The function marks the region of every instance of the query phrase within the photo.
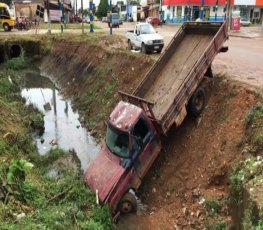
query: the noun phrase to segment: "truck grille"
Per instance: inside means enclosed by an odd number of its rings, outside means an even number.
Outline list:
[[[162,40],[153,40],[153,44],[157,44],[162,43]]]

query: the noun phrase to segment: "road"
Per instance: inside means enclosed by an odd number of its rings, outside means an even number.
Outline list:
[[[241,27],[240,32],[231,32],[227,44],[229,48],[229,52],[218,54],[213,63],[213,69],[216,74],[225,76],[259,87],[263,87],[263,67],[262,63],[263,57],[263,27],[258,27],[252,26],[250,27]],[[179,28],[178,25],[167,24],[156,28],[156,31],[164,37],[165,48]],[[133,29],[135,23],[125,23],[119,28],[113,28],[113,34],[125,36],[125,31]],[[20,31],[14,30],[8,33],[1,31],[0,36],[20,35],[29,34],[35,34],[35,30],[25,31]],[[110,33],[107,23],[96,22],[96,25],[102,28],[94,31],[99,32]],[[65,30],[65,33],[81,33],[81,30]],[[38,34],[44,34],[48,31],[43,29],[38,31]],[[60,30],[52,30],[52,33],[60,33]],[[153,57],[157,59],[159,55],[153,55]],[[89,33],[86,28],[85,33]]]

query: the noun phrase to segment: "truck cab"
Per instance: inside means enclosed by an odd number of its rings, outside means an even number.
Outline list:
[[[112,27],[120,27],[118,26],[122,24],[122,23],[118,13],[113,13],[111,14],[112,20],[111,18],[112,22]],[[108,14],[107,19],[108,23],[108,27],[110,27],[110,14]]]
[[[2,26],[5,32],[6,31],[10,31],[14,28],[15,22],[15,21],[14,17],[11,16],[9,8],[5,3],[0,3],[0,23]]]
[[[98,191],[98,196],[101,203],[109,203],[113,212],[119,211],[123,213],[126,213],[136,209],[136,200],[129,192],[130,189],[135,190],[140,186],[141,180],[147,172],[160,152],[161,146],[157,131],[143,109],[127,102],[120,101],[111,114],[107,123],[106,140],[101,150],[95,159],[88,168],[84,174],[84,178],[89,187],[94,191]]]

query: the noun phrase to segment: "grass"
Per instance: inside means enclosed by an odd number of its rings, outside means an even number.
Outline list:
[[[80,29],[78,30],[82,29],[82,23],[69,23],[65,24],[65,26],[64,31],[66,32],[68,30],[75,30]],[[51,32],[53,28],[53,30],[60,30],[61,28],[61,24],[59,23],[51,23]],[[38,29],[48,29],[48,24],[46,23],[40,23]],[[86,30],[88,29],[89,31],[90,26],[89,24],[84,23],[84,29]],[[101,29],[101,27],[96,25],[95,23],[94,25],[94,29]]]
[[[207,211],[214,213],[219,214],[221,210],[221,206],[217,201],[213,200],[206,200],[204,203],[204,205]]]
[[[230,177],[230,190],[232,198],[234,199],[236,203],[237,203],[241,202],[242,198],[243,190],[242,186],[245,179],[245,174],[243,169],[237,169]]]
[[[254,152],[258,152],[263,149],[263,104],[259,104],[250,110],[247,115],[245,121],[246,130],[248,138],[247,138],[250,145]]]
[[[76,166],[76,170],[70,167],[65,159],[69,157],[74,157],[72,151],[66,152],[59,149],[54,149],[44,156],[40,156],[37,152],[36,147],[32,140],[31,133],[37,129],[43,128],[43,114],[39,113],[32,105],[25,106],[24,101],[20,95],[19,77],[20,72],[14,63],[21,63],[20,68],[26,68],[29,63],[25,56],[21,56],[15,60],[11,60],[4,64],[0,65],[0,126],[1,124],[0,135],[0,229],[59,229],[97,229],[109,230],[113,229],[113,224],[108,206],[101,207],[96,205],[94,193],[86,187],[82,175],[78,162],[73,161]],[[57,176],[51,177],[48,172],[54,168],[57,172]],[[25,216],[18,220],[18,216],[22,214]],[[33,166],[31,170],[25,169],[29,166]],[[7,78],[9,76],[12,81]]]

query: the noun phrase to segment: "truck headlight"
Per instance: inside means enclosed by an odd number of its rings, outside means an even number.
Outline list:
[[[148,46],[149,45],[152,45],[153,43],[153,41],[151,40],[149,41],[147,41]]]

